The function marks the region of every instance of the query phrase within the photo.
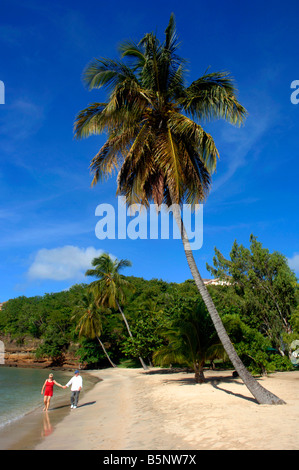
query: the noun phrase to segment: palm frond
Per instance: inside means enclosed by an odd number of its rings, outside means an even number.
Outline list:
[[[171,52],[172,53],[178,48],[176,30],[175,18],[173,13],[171,13],[169,23],[165,31],[165,41],[164,48]]]
[[[219,154],[214,141],[211,135],[205,132],[202,126],[180,113],[172,112],[169,118],[169,126],[171,130],[176,136],[184,141],[187,146],[189,141],[192,145],[192,146],[210,173],[216,169],[217,158],[219,158]]]
[[[185,112],[201,120],[207,120],[223,118],[235,125],[243,122],[247,113],[244,107],[238,101],[235,96],[237,92],[232,79],[228,72],[214,72],[216,73],[207,74],[194,81],[185,91],[185,95],[179,101]]]
[[[126,259],[117,260],[116,258],[114,261],[108,253],[104,253],[98,257],[97,257],[92,260],[92,265],[94,269],[88,269],[84,275],[94,277],[97,279],[90,283],[90,288],[94,295],[98,306],[104,306],[112,308],[116,307],[118,302],[122,303],[125,298],[125,291],[134,289],[130,282],[121,275],[120,272],[123,268],[131,266],[131,262]]]
[[[232,78],[228,72],[206,73],[186,88],[185,83],[185,61],[177,55],[178,43],[176,32],[174,15],[172,14],[165,32],[164,42],[160,42],[155,33],[148,33],[137,44],[133,41],[125,41],[120,46],[121,60],[95,59],[86,67],[84,74],[84,81],[89,88],[107,87],[109,94],[107,103],[95,103],[79,113],[75,125],[75,137],[87,137],[92,134],[106,132],[109,138],[92,160],[90,167],[93,177],[93,185],[117,172],[117,194],[125,196],[127,204],[140,203],[148,207],[150,201],[167,204],[187,202],[194,205],[205,200],[210,188],[210,175],[215,170],[219,154],[212,136],[206,132],[198,121],[223,118],[234,124],[241,124],[245,118],[246,111],[236,98],[237,91]]]
[[[83,81],[89,89],[97,88],[106,87],[113,89],[117,85],[127,79],[136,81],[137,80],[132,70],[123,63],[119,61],[106,58],[100,59],[95,59],[88,64],[84,71],[83,76]]]
[[[100,150],[91,161],[90,168],[93,174],[93,179],[91,185],[92,186],[96,184],[100,181],[102,181],[112,175],[113,171],[117,171],[118,159],[118,153],[115,151],[113,146],[110,141],[107,141]]]
[[[103,112],[107,105],[106,103],[93,103],[86,108],[79,112],[77,116],[75,121],[74,128],[75,137],[79,139],[79,138],[83,138],[88,137],[93,134],[99,134],[103,131],[103,127],[100,121]]]
[[[141,46],[132,41],[125,41],[120,44],[119,49],[122,58],[128,58],[131,60],[133,69],[136,70],[140,69],[144,66],[146,59],[146,58],[143,51]]]

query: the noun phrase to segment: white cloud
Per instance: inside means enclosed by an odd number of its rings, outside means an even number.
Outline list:
[[[54,280],[58,281],[69,280],[83,280],[85,271],[91,267],[91,261],[102,254],[103,250],[93,248],[95,247],[81,248],[74,246],[69,245],[51,249],[40,249],[35,256],[34,260],[29,269],[28,274],[29,279],[48,280]]]
[[[290,268],[295,271],[299,271],[299,253],[295,253],[292,258],[288,258],[288,263]]]

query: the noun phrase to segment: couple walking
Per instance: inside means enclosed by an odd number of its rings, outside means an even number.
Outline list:
[[[78,401],[80,392],[83,386],[83,382],[82,378],[79,374],[79,370],[76,370],[73,377],[69,381],[65,386],[63,386],[54,380],[53,373],[49,374],[49,378],[45,382],[40,393],[44,395],[44,407],[43,411],[48,411],[49,406],[51,398],[53,396],[53,392],[54,384],[61,388],[65,389],[71,385],[71,399],[70,397],[71,404],[71,408],[77,408]]]

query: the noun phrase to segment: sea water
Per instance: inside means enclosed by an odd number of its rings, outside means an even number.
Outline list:
[[[69,371],[50,371],[52,370],[9,367],[0,367],[0,429],[3,429],[4,426],[22,417],[39,407],[43,408],[43,396],[41,392],[42,387],[51,372],[54,376],[54,380],[64,386],[74,374]],[[56,398],[70,395],[68,391],[54,385],[54,389],[53,396],[51,400],[50,409]]]

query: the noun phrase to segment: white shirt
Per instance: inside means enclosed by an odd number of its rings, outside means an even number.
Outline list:
[[[70,380],[66,385],[68,388],[70,384],[71,386],[71,391],[78,391],[81,386],[82,389],[83,385],[82,377],[79,375],[71,378]]]

